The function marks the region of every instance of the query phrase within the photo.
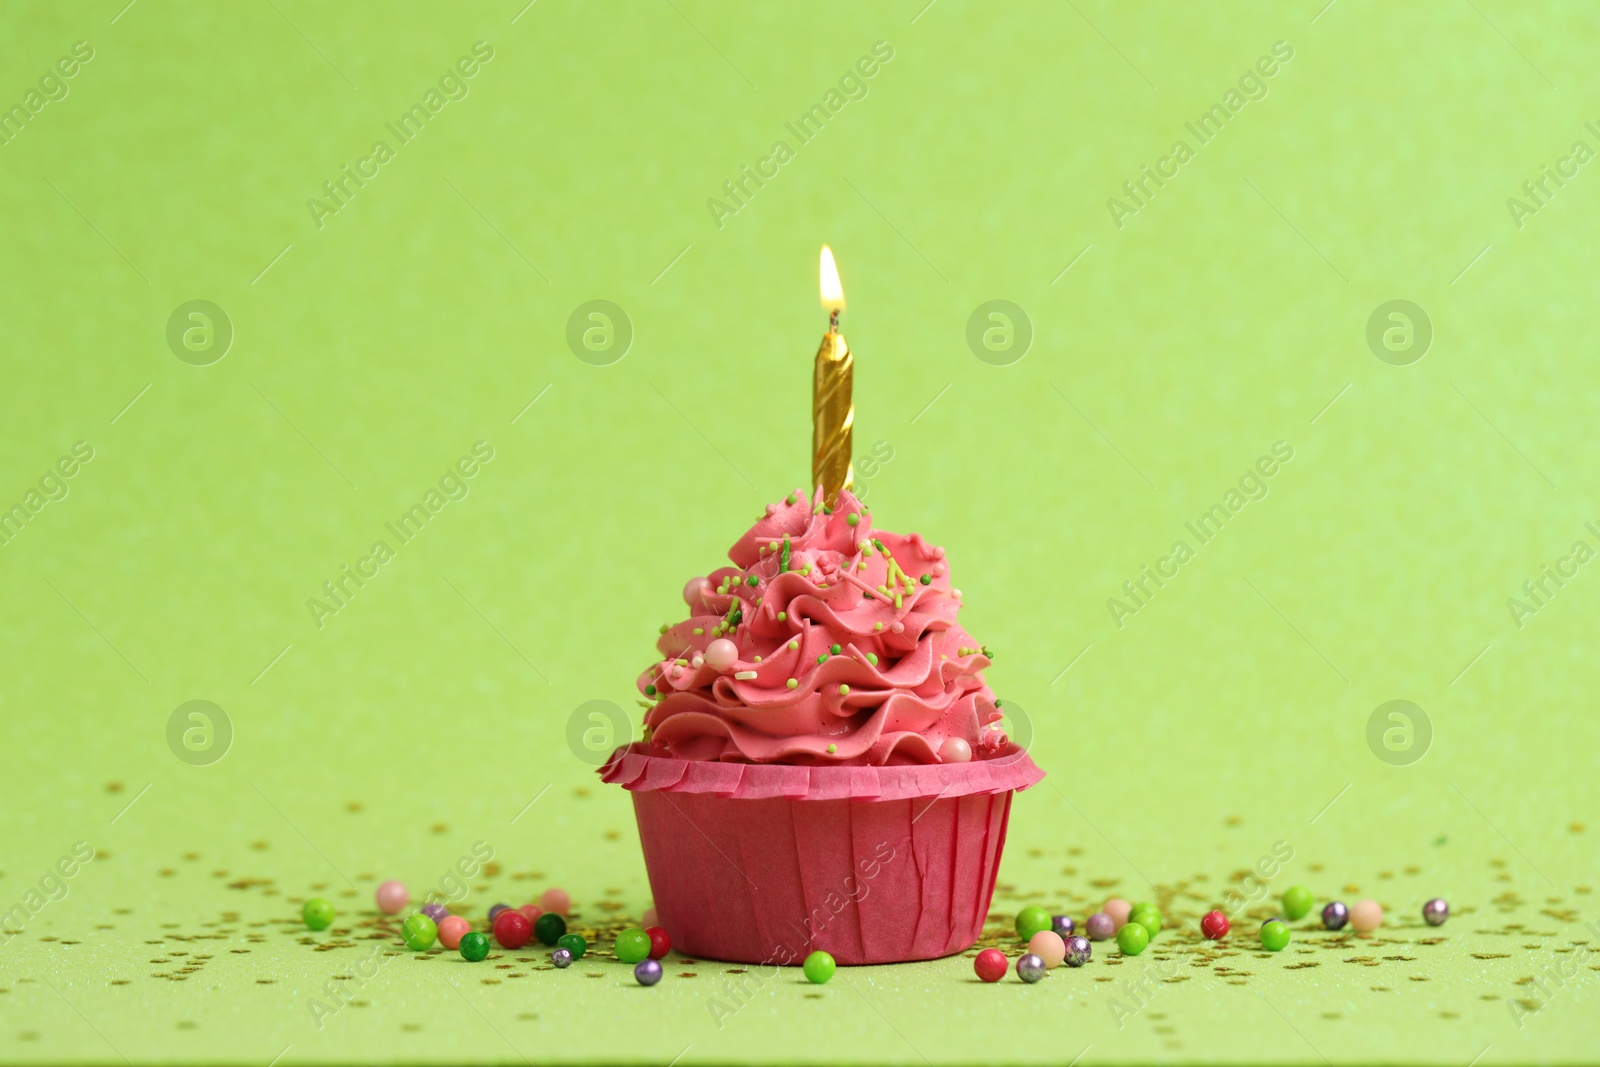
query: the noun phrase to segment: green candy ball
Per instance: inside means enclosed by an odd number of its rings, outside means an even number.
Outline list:
[[[620,933],[615,942],[614,951],[619,961],[630,965],[638,963],[648,957],[651,947],[651,941],[648,934],[641,928],[633,928]]]
[[[558,938],[556,944],[557,948],[563,948],[569,951],[574,962],[585,955],[587,948],[587,940],[579,934],[569,933]]]
[[[330,926],[335,916],[333,905],[328,900],[321,898],[313,898],[306,901],[302,910],[302,917],[305,924],[309,929],[320,931]]]
[[[818,950],[808,955],[803,964],[803,970],[807,979],[814,984],[824,984],[832,978],[836,970],[836,964],[834,959],[829,953]]]
[[[1287,920],[1298,920],[1310,913],[1314,906],[1314,899],[1311,891],[1306,887],[1297,885],[1291,887],[1285,891],[1282,897],[1282,908]]]
[[[557,912],[543,912],[533,924],[534,934],[541,943],[548,946],[555,945],[567,931],[565,919]]]
[[[1280,951],[1290,943],[1291,933],[1287,925],[1277,920],[1272,920],[1263,925],[1260,932],[1260,939],[1263,947],[1272,952]]]
[[[1150,935],[1145,926],[1138,922],[1130,921],[1117,932],[1117,941],[1119,949],[1124,955],[1133,956],[1140,954],[1149,945]]]
[[[434,921],[425,914],[418,912],[406,917],[401,926],[401,935],[407,947],[414,951],[425,951],[433,946],[437,938],[437,927]]]
[[[1029,905],[1021,909],[1017,915],[1015,925],[1017,935],[1023,942],[1027,942],[1038,932],[1051,929],[1051,916],[1045,908],[1035,905]]]
[[[1138,905],[1130,914],[1129,923],[1144,927],[1150,939],[1154,939],[1162,928],[1162,917],[1160,911],[1153,905]]]
[[[462,957],[469,962],[479,962],[485,959],[489,954],[490,946],[488,938],[482,932],[472,931],[463,935],[459,944],[459,950]]]

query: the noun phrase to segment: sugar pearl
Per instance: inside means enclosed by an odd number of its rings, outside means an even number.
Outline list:
[[[1016,964],[1016,973],[1023,982],[1030,984],[1036,983],[1045,977],[1047,969],[1045,962],[1037,954],[1029,953],[1020,957]]]
[[[940,746],[938,754],[942,763],[962,763],[970,761],[972,753],[969,743],[962,738],[952,737],[946,739]]]
[[[1076,927],[1073,919],[1065,915],[1052,915],[1051,920],[1051,929],[1061,937],[1064,941],[1074,934]]]
[[[1110,940],[1116,933],[1116,922],[1103,912],[1096,912],[1088,918],[1085,924],[1085,928],[1088,935],[1093,941],[1103,941]]]
[[[1065,941],[1052,930],[1043,930],[1033,935],[1028,942],[1028,950],[1043,961],[1047,969],[1056,967],[1064,961],[1066,953]]]
[[[1349,920],[1349,909],[1343,902],[1335,901],[1326,905],[1322,911],[1321,916],[1324,927],[1332,932],[1342,929]]]
[[[437,936],[440,944],[446,949],[453,950],[459,948],[463,936],[470,931],[470,922],[462,916],[448,915],[437,923]]]
[[[1383,914],[1381,906],[1375,901],[1368,899],[1359,901],[1355,906],[1350,909],[1350,918],[1351,924],[1356,931],[1362,933],[1372,932],[1382,924]]]
[[[1092,948],[1088,939],[1080,935],[1075,935],[1065,939],[1066,953],[1065,963],[1070,967],[1080,967],[1089,962],[1092,955]]]
[[[659,919],[657,909],[653,906],[646,909],[641,917],[640,922],[641,927],[647,930],[652,927],[659,925]]]
[[[1128,922],[1132,907],[1130,902],[1121,898],[1109,898],[1103,906],[1102,911],[1111,918],[1115,925],[1119,929]]]
[[[715,591],[715,587],[708,578],[697,577],[691,579],[684,588],[683,595],[686,605],[693,609],[701,605],[701,598],[710,597]]]
[[[559,969],[564,969],[570,966],[573,961],[573,956],[571,952],[564,948],[558,948],[552,952],[550,958],[553,965]]]
[[[738,660],[738,650],[734,642],[725,638],[718,638],[709,644],[704,654],[704,662],[716,671],[725,671],[732,666]]]
[[[1434,898],[1426,902],[1422,910],[1422,914],[1426,922],[1432,926],[1442,925],[1447,920],[1449,913],[1449,907],[1447,902],[1441,898]]]
[[[442,903],[432,902],[423,905],[420,910],[437,924],[439,922],[448,915],[448,911]]]
[[[1004,953],[994,947],[979,952],[974,961],[974,970],[978,978],[985,983],[993,983],[1001,980],[1009,968],[1009,963]]]
[[[638,983],[643,986],[653,986],[661,980],[663,973],[660,963],[653,959],[646,959],[636,965],[634,969],[634,974]]]
[[[1200,930],[1204,937],[1210,940],[1219,940],[1227,936],[1231,925],[1226,915],[1220,911],[1213,910],[1202,917],[1200,924]]]
[[[388,880],[379,885],[375,893],[375,900],[378,907],[384,914],[393,915],[399,913],[409,901],[409,893],[404,884],[396,880]]]

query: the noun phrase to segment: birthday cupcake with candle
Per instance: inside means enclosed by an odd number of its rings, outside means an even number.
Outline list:
[[[933,958],[965,950],[980,936],[995,884],[1013,791],[1035,784],[1043,774],[1000,728],[1003,711],[983,676],[992,656],[957,620],[961,602],[944,550],[919,536],[883,530],[849,489],[851,355],[837,329],[838,296],[828,303],[829,254],[824,249],[824,302],[835,313],[818,356],[815,384],[814,494],[798,490],[776,503],[729,549],[729,564],[690,581],[684,590],[688,618],[661,628],[657,659],[637,680],[648,705],[641,740],[617,750],[600,774],[631,791],[657,914],[675,946],[693,955],[744,962],[796,964],[818,949],[847,965]]]

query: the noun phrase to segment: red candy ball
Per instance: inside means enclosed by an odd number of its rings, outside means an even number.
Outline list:
[[[1227,917],[1220,911],[1213,910],[1201,918],[1200,928],[1204,937],[1211,940],[1219,940],[1227,936],[1230,930],[1230,923]]]
[[[522,947],[531,939],[533,932],[532,923],[519,911],[508,908],[497,915],[492,926],[492,931],[496,939],[503,948],[514,950]]]
[[[1003,979],[1008,971],[1008,960],[1004,953],[997,949],[991,948],[980,951],[974,962],[974,969],[977,976],[986,983],[995,983]]]
[[[661,926],[648,927],[645,931],[649,937],[651,945],[648,958],[658,960],[666,956],[671,950],[671,942],[668,933]]]

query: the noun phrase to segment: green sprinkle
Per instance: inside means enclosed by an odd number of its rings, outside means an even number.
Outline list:
[[[831,515],[833,512],[832,506],[824,505],[823,511],[825,515]]]
[[[786,611],[781,611],[777,613],[777,617],[778,621],[786,621],[787,616]]]
[[[873,555],[873,551],[871,543],[868,541],[863,540],[859,546],[862,555],[869,557]]]
[[[703,627],[694,627],[692,630],[692,634],[697,635],[703,635],[705,631]]]
[[[798,646],[798,640],[791,640],[786,647],[790,650],[797,650]],[[998,701],[997,704],[998,707]]]
[[[657,692],[657,687],[653,684],[647,684],[644,690],[647,696],[655,696]]]
[[[669,624],[663,623],[660,627],[658,633],[662,635],[666,634],[670,627]]]
[[[759,655],[753,656],[753,662],[757,663],[761,663],[763,657]]]
[[[753,587],[757,585],[759,581],[758,577],[754,574],[750,574],[746,579],[746,583],[748,586]]]
[[[994,707],[999,708],[1003,706],[1003,701],[999,699],[994,700]]]
[[[826,654],[820,654],[817,658],[817,663],[821,664],[825,663],[828,658]]]
[[[830,651],[832,655],[839,655],[842,651],[842,646],[836,643],[831,646]]]
[[[880,631],[884,628],[884,624],[880,621],[874,623],[874,631]]]
[[[776,551],[778,548],[778,543],[775,541],[770,541],[766,547],[768,551]]]
[[[780,560],[780,574],[788,571],[790,547],[789,535],[785,535]]]
[[[837,746],[834,744],[829,744],[826,750],[828,754],[837,754]]]
[[[675,661],[679,666],[688,666],[690,662],[686,659],[680,658]]]
[[[800,573],[805,576],[809,576],[813,567],[809,563],[802,566]]]
[[[931,584],[932,579],[930,574],[924,573],[920,578],[920,583],[925,586]]]
[[[855,513],[850,513],[846,518],[847,524],[852,527],[856,526],[860,520],[859,514]]]
[[[867,655],[867,659],[870,664],[876,666],[878,663],[878,657],[873,653],[868,652]]]
[[[839,687],[839,691],[840,695],[848,695],[850,688],[848,684],[841,684]]]
[[[792,678],[787,679],[786,684],[787,688],[792,689],[797,688],[798,684],[797,679],[790,677]]]
[[[791,506],[796,503],[796,499],[793,493],[785,497],[785,504]]]

